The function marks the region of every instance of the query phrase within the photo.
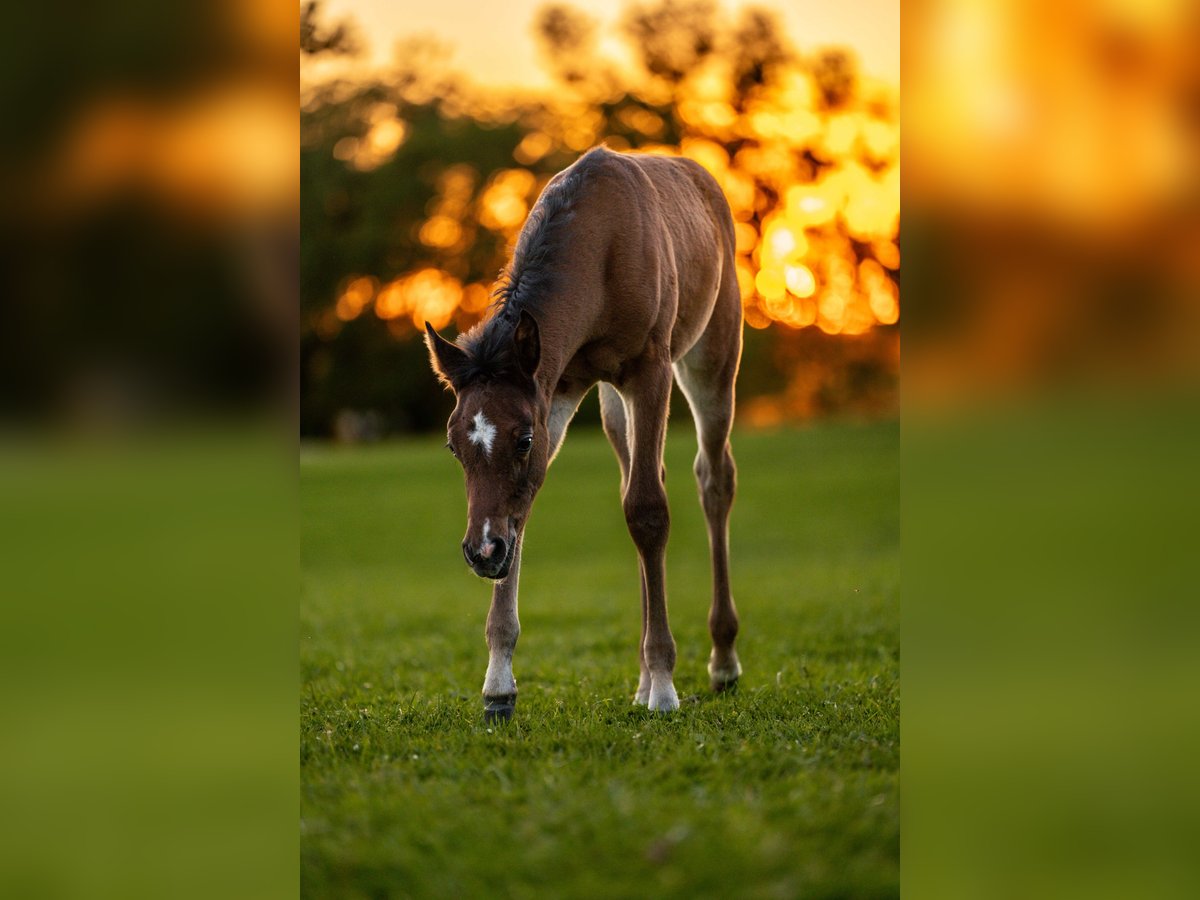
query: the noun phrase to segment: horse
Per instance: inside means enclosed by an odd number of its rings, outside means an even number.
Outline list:
[[[680,705],[673,679],[677,651],[668,620],[664,562],[670,522],[663,458],[672,375],[684,394],[694,418],[698,442],[694,471],[709,536],[713,588],[708,623],[713,645],[707,669],[713,691],[734,688],[742,671],[734,645],[739,623],[729,581],[728,520],[736,489],[736,468],[729,441],[734,414],[734,388],[741,355],[743,316],[736,273],[734,228],[729,206],[718,184],[704,168],[687,158],[619,153],[602,146],[591,150],[549,181],[526,219],[500,283],[490,316],[451,343],[425,322],[425,336],[432,369],[457,400],[447,425],[447,446],[464,469],[469,519],[461,550],[470,569],[495,583],[485,629],[489,660],[483,686],[485,720],[508,721],[518,696],[511,663],[520,631],[517,602],[524,529],[534,501],[583,396],[599,383],[602,425],[619,464],[623,512],[639,557],[642,612],[639,679],[633,702],[665,714]]]

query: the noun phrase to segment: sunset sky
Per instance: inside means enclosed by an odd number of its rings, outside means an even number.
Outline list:
[[[327,19],[346,17],[354,21],[367,50],[366,64],[383,65],[391,61],[397,40],[417,35],[433,36],[450,49],[449,64],[482,84],[496,87],[548,85],[549,80],[540,67],[531,25],[537,12],[548,0],[423,0],[327,0]],[[727,0],[719,5],[730,11],[752,5],[778,11],[795,46],[804,52],[824,45],[844,45],[857,52],[864,72],[893,82],[900,78],[899,24],[900,0]],[[602,46],[613,59],[627,58],[614,26],[625,4],[611,0],[569,0],[570,4],[601,21]]]

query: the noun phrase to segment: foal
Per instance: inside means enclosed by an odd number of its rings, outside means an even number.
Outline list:
[[[672,678],[677,653],[668,623],[665,576],[669,515],[662,462],[672,371],[694,414],[699,447],[694,469],[707,522],[712,560],[713,594],[708,622],[713,644],[708,670],[714,691],[734,686],[742,670],[733,645],[739,627],[728,576],[728,520],[737,478],[728,440],[734,412],[734,387],[741,351],[742,312],[735,272],[733,224],[727,202],[715,181],[702,167],[688,159],[617,154],[602,147],[592,150],[549,182],[521,231],[493,316],[450,344],[425,323],[433,370],[458,399],[448,424],[448,447],[465,469],[469,521],[461,550],[474,572],[495,582],[486,628],[489,662],[483,688],[486,718],[510,718],[517,697],[511,661],[519,633],[517,598],[523,529],[535,497],[584,393],[599,382],[603,427],[619,461],[624,514],[639,555],[642,603],[639,682],[633,702],[664,712],[679,707]]]

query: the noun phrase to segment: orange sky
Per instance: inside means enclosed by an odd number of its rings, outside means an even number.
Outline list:
[[[367,63],[381,66],[391,60],[396,40],[412,35],[432,35],[451,48],[450,65],[488,86],[544,86],[550,82],[540,68],[530,25],[546,0],[327,0],[327,18],[349,17],[355,21],[368,49]],[[749,5],[778,11],[794,44],[803,51],[830,44],[849,46],[858,53],[864,72],[898,83],[900,75],[899,26],[900,0],[726,0],[720,4],[727,10]],[[573,6],[602,21],[603,46],[614,59],[627,59],[613,26],[625,4],[611,0],[567,0]]]

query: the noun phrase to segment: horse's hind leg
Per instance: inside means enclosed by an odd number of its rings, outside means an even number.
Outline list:
[[[648,359],[621,392],[628,402],[630,466],[623,498],[623,508],[628,528],[638,551],[644,590],[644,638],[641,646],[644,665],[651,683],[646,704],[651,710],[665,712],[678,708],[679,700],[672,680],[677,650],[669,627],[667,610],[665,558],[670,520],[662,463],[671,380],[669,365]]]
[[[730,590],[728,552],[728,520],[736,489],[736,468],[729,444],[734,408],[734,384],[740,352],[740,307],[736,330],[720,329],[706,333],[697,346],[674,366],[676,378],[691,407],[696,424],[699,448],[694,467],[701,502],[707,522],[712,561],[713,593],[708,621],[713,647],[708,667],[712,689],[719,691],[733,687],[742,672],[734,644],[740,623]],[[719,342],[715,339],[722,333],[726,336]]]
[[[617,457],[621,473],[621,496],[624,498],[628,483],[631,459],[629,445],[628,418],[624,402],[620,395],[612,385],[601,383],[599,387],[600,406],[604,431]],[[651,682],[649,670],[646,664],[644,648],[646,637],[648,601],[644,574],[641,578],[641,632],[639,642],[639,655],[640,671],[638,687],[634,699],[635,704],[647,705],[649,701]]]

